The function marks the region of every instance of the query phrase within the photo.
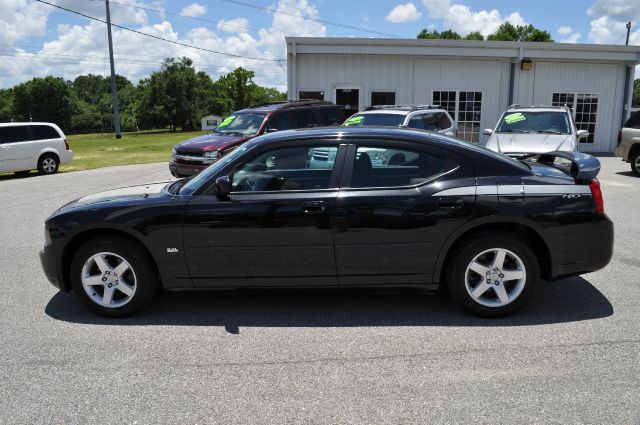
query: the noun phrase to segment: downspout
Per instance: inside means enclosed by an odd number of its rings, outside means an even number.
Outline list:
[[[522,60],[524,56],[524,49],[521,45],[518,49],[518,56],[516,60],[511,60],[510,73],[509,89],[508,96],[508,107],[514,104],[515,79],[516,64]]]
[[[630,113],[630,108],[632,100],[633,87],[631,83],[633,70],[634,70],[634,65],[626,65],[625,81],[623,95],[623,101],[620,127],[621,129],[628,118]]]

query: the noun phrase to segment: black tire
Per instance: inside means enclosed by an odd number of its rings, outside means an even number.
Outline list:
[[[58,172],[59,166],[59,159],[56,155],[52,154],[43,154],[38,161],[38,172],[43,175],[50,174],[54,174]]]
[[[630,159],[631,169],[635,176],[640,177],[640,149],[637,149],[631,157]]]
[[[456,302],[476,315],[484,317],[503,317],[515,312],[528,302],[532,298],[539,279],[539,267],[538,260],[529,246],[507,233],[484,233],[476,236],[460,247],[457,253],[449,264],[447,283],[449,291]],[[524,267],[525,277],[519,280],[502,281],[504,271],[517,272],[515,265],[518,259]],[[495,272],[491,263],[496,258],[493,249],[507,251],[504,270],[500,270]],[[467,275],[467,269],[475,258],[484,252],[488,252],[476,261],[488,267],[485,276],[470,270]],[[503,286],[510,299],[513,294],[513,299],[501,305],[485,305],[483,304],[499,303],[497,287]],[[471,293],[481,284],[488,285],[486,292],[482,292],[478,299],[474,298]]]
[[[80,247],[72,260],[70,270],[70,278],[73,291],[88,309],[99,315],[107,317],[125,317],[141,310],[154,298],[159,286],[159,280],[153,260],[147,252],[141,247],[127,239],[119,237],[102,237],[91,240]],[[124,282],[117,279],[124,279],[126,275],[118,276],[114,284],[113,300],[124,304],[120,306],[107,307],[93,300],[84,287],[82,281],[82,275],[85,264],[94,264],[87,269],[93,267],[99,279],[101,271],[96,269],[97,265],[91,258],[98,253],[111,253],[115,256],[107,256],[107,260],[111,260],[111,266],[117,266],[117,255],[125,260],[131,268],[127,272],[126,278],[130,283],[135,282],[135,290],[132,295],[128,296],[119,290]],[[91,294],[102,298],[106,287],[92,286],[88,288],[97,290]]]

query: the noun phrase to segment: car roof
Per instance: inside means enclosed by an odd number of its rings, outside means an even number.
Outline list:
[[[522,107],[518,106],[516,107],[512,107],[508,108],[506,112],[516,112],[520,111],[531,112],[569,112],[569,108],[566,106],[536,106]]]
[[[29,121],[31,122],[10,122],[0,123],[0,127],[14,126],[25,125],[39,125],[56,126],[56,124],[48,122],[33,122]]]
[[[290,109],[305,109],[325,107],[331,107],[340,108],[340,107],[330,102],[310,99],[302,99],[304,100],[292,101],[278,101],[255,105],[233,112],[236,113],[248,113],[252,112],[267,113],[279,110]]]

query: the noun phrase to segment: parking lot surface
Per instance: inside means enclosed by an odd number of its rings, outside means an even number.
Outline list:
[[[167,164],[137,165],[0,181],[0,423],[368,423],[640,423],[640,182],[618,158],[603,157],[601,175],[606,211],[616,225],[615,257],[604,271],[541,285],[532,304],[512,317],[497,320],[475,318],[456,308],[448,295],[413,292],[327,291],[228,292],[163,295],[141,314],[122,320],[108,320],[92,315],[81,306],[73,294],[58,293],[44,278],[37,255],[43,243],[43,220],[62,204],[88,193],[127,185],[169,179]]]

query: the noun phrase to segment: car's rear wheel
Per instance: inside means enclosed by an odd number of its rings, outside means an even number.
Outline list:
[[[142,248],[124,239],[112,237],[91,240],[83,245],[74,257],[70,268],[72,288],[83,304],[92,311],[100,315],[110,317],[122,317],[127,316],[144,308],[152,299],[157,291],[158,283],[157,273],[150,257]]]
[[[539,264],[531,248],[509,234],[497,233],[480,235],[461,247],[450,264],[448,279],[449,290],[455,301],[475,314],[486,317],[498,317],[510,314],[522,307],[533,295],[539,276]]]
[[[634,174],[639,177],[640,177],[640,149],[638,149],[633,155],[630,162],[631,164],[631,169]]]
[[[50,154],[44,154],[39,158],[38,163],[38,170],[40,174],[54,174],[58,171],[59,165],[59,161],[56,155]]]

